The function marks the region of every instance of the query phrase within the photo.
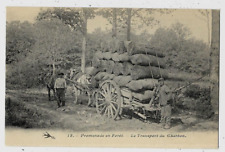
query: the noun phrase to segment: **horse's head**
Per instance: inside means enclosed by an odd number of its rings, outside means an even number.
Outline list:
[[[86,74],[87,83],[90,84],[91,84],[91,76],[88,74]]]
[[[77,80],[77,82],[78,82],[85,85],[91,84],[91,79],[90,75],[86,74],[84,74],[80,76]]]
[[[73,78],[75,75],[77,70],[73,68],[71,68],[69,72],[69,79],[73,79]]]

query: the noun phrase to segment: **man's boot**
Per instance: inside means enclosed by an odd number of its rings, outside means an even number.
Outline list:
[[[166,126],[165,124],[164,129],[170,129],[171,127],[171,125],[166,123]]]
[[[161,126],[164,127],[165,125],[165,117],[162,116],[160,122]]]
[[[60,101],[57,100],[58,109],[59,108],[61,107]]]
[[[164,129],[170,129],[171,127],[171,122],[170,124],[171,118],[170,117],[166,117],[166,126],[165,124]]]

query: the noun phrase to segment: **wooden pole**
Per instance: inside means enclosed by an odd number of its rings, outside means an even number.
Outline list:
[[[212,10],[212,34],[210,58],[210,71],[211,89],[211,104],[213,108],[215,114],[218,115],[219,109],[219,58],[220,40],[220,11],[218,10]]]
[[[132,9],[128,8],[127,11],[127,41],[130,41],[131,40],[130,36],[131,32],[131,17]]]
[[[81,70],[84,74],[85,70],[86,62],[86,46],[87,32],[87,16],[85,10],[83,9],[82,11],[83,15],[82,13],[83,23],[83,27],[84,25],[83,30],[83,37],[82,46],[82,50],[81,65]]]

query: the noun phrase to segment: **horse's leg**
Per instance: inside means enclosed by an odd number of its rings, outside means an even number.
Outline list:
[[[75,86],[74,84],[73,86],[74,90],[74,94],[75,100],[74,98],[74,103],[77,104],[78,98],[78,90]]]
[[[48,93],[48,98],[50,102],[51,100],[51,94],[50,96],[51,91],[49,87],[47,85]]]
[[[92,102],[91,94],[88,92],[87,91],[88,97],[88,104],[86,105],[91,106]]]
[[[83,95],[83,91],[78,89],[78,95]]]
[[[53,96],[54,100],[58,99],[56,97],[56,93],[54,88],[51,90],[53,90],[53,94],[54,98]]]
[[[91,101],[92,99],[91,104],[91,105],[95,107],[96,105],[96,96],[97,92],[98,91],[94,90],[91,96]]]
[[[83,97],[81,96],[83,92],[80,88],[77,88],[77,98],[80,97],[82,98],[80,99],[83,99]],[[82,104],[82,100],[80,102],[79,100],[79,104]]]

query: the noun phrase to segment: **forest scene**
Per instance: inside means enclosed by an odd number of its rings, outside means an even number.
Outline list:
[[[6,20],[6,116],[5,120],[7,127],[17,126],[23,128],[46,128],[69,129],[77,131],[104,130],[160,130],[158,121],[143,115],[139,108],[133,110],[122,108],[126,115],[120,120],[107,119],[96,112],[95,97],[93,97],[93,90],[98,91],[104,81],[109,80],[115,82],[121,91],[122,96],[124,86],[130,90],[135,98],[141,100],[141,104],[149,103],[152,97],[153,84],[160,78],[164,78],[166,84],[171,90],[175,90],[172,111],[171,130],[177,131],[210,130],[218,130],[218,78],[219,72],[218,68],[219,58],[219,10],[195,10],[116,8],[58,8],[40,8],[32,21]],[[52,76],[62,72],[67,80],[66,101],[66,108],[57,108],[57,99],[49,100],[46,86]],[[74,87],[78,83],[71,80],[71,69],[83,73],[88,73],[91,68],[90,76],[100,84],[91,89],[85,90],[87,86],[81,88],[87,92],[78,95]],[[167,17],[183,13],[188,20],[190,14],[202,23],[198,29],[204,28],[202,39],[201,34],[194,31],[195,23],[186,24],[182,19],[172,20],[166,20]],[[132,112],[132,120],[126,117]],[[89,107],[89,93],[92,101]],[[156,79],[150,82],[146,79]],[[114,114],[118,115],[119,109]],[[77,102],[73,103],[76,97]],[[96,26],[98,21],[100,26]],[[14,8],[6,8],[9,10]]]

